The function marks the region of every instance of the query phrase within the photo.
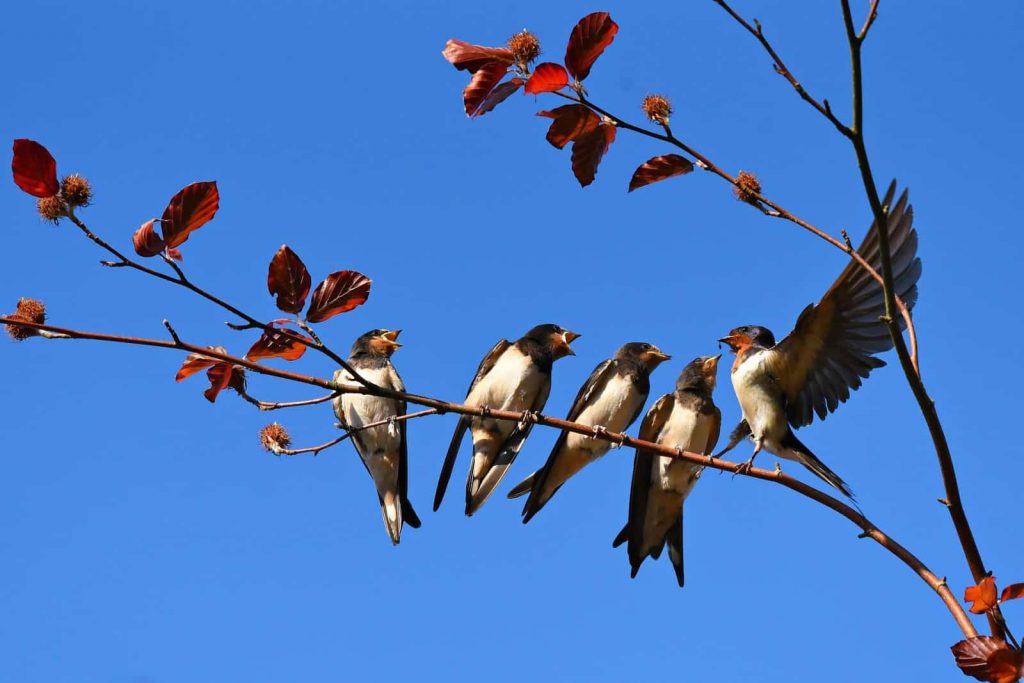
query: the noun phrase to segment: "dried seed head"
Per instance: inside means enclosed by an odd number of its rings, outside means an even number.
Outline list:
[[[736,179],[736,185],[734,189],[735,194],[738,200],[752,204],[758,203],[755,195],[761,194],[761,185],[757,177],[752,173],[745,171],[740,171]]]
[[[67,215],[67,206],[62,198],[58,195],[48,197],[40,198],[37,203],[37,209],[39,214],[43,219],[51,222],[57,224],[61,218]]]
[[[642,100],[642,109],[650,120],[661,125],[667,125],[670,117],[673,111],[671,103],[667,97],[657,94],[649,94]]]
[[[275,422],[265,426],[260,432],[259,436],[262,446],[268,451],[279,454],[282,449],[287,449],[291,443],[290,437],[286,429],[281,425]]]
[[[61,195],[66,203],[72,207],[84,207],[89,205],[92,197],[92,190],[89,182],[83,177],[77,174],[72,174],[64,178],[61,183]]]
[[[508,48],[511,50],[514,62],[524,69],[539,56],[541,50],[539,41],[535,35],[524,29],[524,30],[512,36],[507,43]]]
[[[18,319],[38,324],[45,324],[45,307],[43,303],[37,300],[26,298],[20,298],[17,304],[15,312],[6,317]],[[30,337],[40,335],[37,330],[27,327],[10,323],[5,324],[7,334],[15,341],[21,341]]]

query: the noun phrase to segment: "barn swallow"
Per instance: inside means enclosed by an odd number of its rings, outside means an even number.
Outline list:
[[[649,343],[631,342],[622,346],[613,357],[598,365],[578,393],[566,419],[593,427],[596,435],[590,436],[563,431],[558,438],[544,466],[516,486],[509,494],[508,498],[515,498],[529,493],[522,515],[524,524],[531,519],[566,481],[585,466],[603,456],[611,446],[611,442],[595,438],[599,429],[622,433],[634,422],[641,412],[650,390],[649,375],[661,363],[671,357]]]
[[[542,324],[531,329],[514,343],[504,340],[499,341],[483,359],[469,388],[465,403],[472,405],[507,411],[542,412],[550,393],[552,365],[555,360],[574,354],[570,344],[581,335],[553,324]],[[479,416],[461,416],[441,470],[434,500],[434,511],[439,508],[451,476],[457,454],[467,429],[472,433],[474,453],[467,479],[465,512],[468,517],[474,514],[489,497],[515,459],[532,428],[532,421],[525,420],[519,423]]]
[[[648,555],[657,560],[666,544],[680,588],[684,585],[683,548],[683,504],[696,482],[703,468],[687,461],[637,449],[634,464],[629,502],[628,521],[613,543],[614,548],[626,542],[632,577],[636,576],[641,564]],[[663,395],[650,409],[641,424],[638,438],[673,448],[710,455],[718,441],[721,424],[721,412],[714,404],[712,395],[715,388],[719,356],[703,356],[693,360],[684,368],[677,380],[674,393]]]
[[[777,345],[772,331],[760,326],[737,327],[719,341],[727,343],[736,356],[732,369],[732,382],[744,417],[731,436],[723,455],[748,435],[756,445],[752,457],[741,467],[748,469],[762,448],[782,458],[798,461],[822,479],[852,498],[851,489],[795,436],[793,430],[812,423],[815,412],[822,420],[850,397],[872,370],[886,364],[874,356],[893,347],[887,325],[882,321],[885,311],[882,285],[852,260],[817,305],[808,305],[800,315],[792,332]],[[921,262],[916,253],[918,240],[913,225],[913,212],[905,190],[894,206],[895,180],[885,196],[894,290],[911,309],[916,301]],[[880,273],[881,269],[879,228],[874,222],[857,252]],[[899,326],[904,327],[903,318],[897,315]]]
[[[387,532],[395,546],[399,543],[403,522],[417,529],[421,524],[408,498],[408,468],[406,422],[400,421],[367,428],[352,433],[352,443],[375,484]],[[374,329],[364,334],[353,343],[348,362],[365,379],[383,388],[404,392],[405,387],[389,358],[400,345],[396,340],[401,330]],[[356,429],[362,426],[406,414],[406,402],[397,399],[346,392],[333,400],[335,414],[341,426],[346,429]],[[334,373],[334,381],[352,383],[355,379],[342,368]]]

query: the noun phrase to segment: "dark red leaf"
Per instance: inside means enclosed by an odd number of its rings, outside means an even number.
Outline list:
[[[268,289],[270,294],[277,297],[276,304],[279,309],[285,312],[295,314],[299,313],[303,307],[311,286],[311,277],[301,259],[286,245],[282,245],[270,262],[268,277]]]
[[[185,187],[173,197],[164,212],[161,221],[162,232],[165,244],[170,248],[177,247],[187,240],[190,233],[196,230],[213,218],[219,207],[219,195],[215,181],[194,183]]]
[[[179,249],[175,248],[168,248],[166,251],[166,256],[171,259],[179,262],[183,261],[183,254]]]
[[[565,57],[565,65],[568,71],[576,80],[581,81],[587,77],[594,62],[613,40],[618,30],[618,25],[612,20],[607,12],[595,12],[581,19],[571,33]]]
[[[999,683],[1011,683],[1021,676],[1021,652],[1010,648],[1003,640],[987,636],[977,636],[959,642],[951,648],[957,665],[965,674],[978,680]]]
[[[600,118],[591,110],[583,105],[577,104],[568,104],[552,110],[538,112],[537,115],[554,119],[545,138],[556,148],[561,149],[569,142],[597,128],[600,123]]]
[[[1024,597],[1024,583],[1016,583],[1005,587],[1000,597],[1000,601],[1003,602],[1019,598]]]
[[[481,116],[490,111],[510,96],[523,85],[524,81],[518,77],[515,77],[496,86],[482,103],[473,116]]]
[[[545,62],[536,67],[524,86],[524,93],[537,94],[547,92],[554,92],[560,90],[568,84],[568,73],[560,64]]]
[[[511,65],[513,59],[511,50],[503,47],[499,48],[474,45],[455,39],[449,39],[443,51],[442,55],[459,70],[467,70],[471,73],[474,73],[487,63],[498,62],[506,65]]]
[[[314,323],[318,323],[326,320],[333,316],[353,309],[366,301],[370,292],[371,280],[358,272],[347,270],[343,270],[331,274],[314,290],[307,315],[307,320]]]
[[[197,353],[193,353],[188,355],[186,359],[175,377],[175,381],[179,382],[203,369],[211,366],[222,361]],[[211,346],[206,348],[219,353],[226,354],[227,352],[224,347],[217,346],[215,347]]]
[[[977,614],[981,614],[989,610],[997,604],[997,592],[994,576],[988,576],[975,586],[968,587],[965,591],[964,602],[973,602],[968,611]]]
[[[204,391],[204,397],[211,402],[215,402],[217,397],[221,391],[229,386],[231,382],[234,366],[229,363],[219,361],[207,370],[207,376],[210,382],[210,387]]]
[[[264,331],[260,338],[255,342],[246,354],[246,358],[253,361],[277,357],[292,361],[296,360],[302,356],[306,350],[307,346],[299,341],[278,331]],[[311,343],[310,339],[291,330],[286,330]]]
[[[44,146],[35,141],[27,139],[15,139],[13,145],[12,170],[14,181],[20,189],[29,194],[40,198],[54,196],[60,191],[56,173],[56,161]]]
[[[166,248],[163,240],[156,232],[154,228],[155,219],[151,219],[142,225],[133,235],[132,239],[135,252],[140,256],[145,257],[150,257],[158,255]]]
[[[585,187],[593,182],[600,161],[616,137],[616,129],[613,125],[601,124],[591,131],[577,138],[573,144],[572,151],[572,165],[573,171],[581,186]]]
[[[484,65],[474,73],[470,82],[463,91],[466,114],[471,117],[480,109],[487,98],[507,73],[508,69],[506,64],[499,62],[491,62]]]
[[[686,174],[694,170],[694,164],[687,159],[677,154],[668,154],[652,158],[636,169],[629,184],[629,192],[641,187],[675,176]]]

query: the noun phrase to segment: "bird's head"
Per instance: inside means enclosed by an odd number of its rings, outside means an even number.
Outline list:
[[[775,345],[775,339],[773,333],[766,328],[759,326],[744,326],[732,329],[727,336],[718,340],[719,342],[726,343],[735,354],[751,346],[770,348]]]
[[[544,324],[535,326],[523,336],[536,342],[551,351],[554,359],[557,359],[576,354],[569,344],[581,336],[580,334],[567,330],[556,324]]]
[[[617,351],[615,357],[621,359],[631,359],[640,364],[648,371],[652,371],[661,363],[672,358],[663,352],[657,347],[649,343],[643,342],[632,342],[624,345]]]
[[[716,386],[718,364],[722,354],[714,356],[705,356],[697,357],[684,367],[677,380],[676,391],[694,390],[710,394]]]
[[[362,356],[389,358],[401,345],[396,340],[402,330],[375,329],[362,334],[354,343],[351,350],[351,357]]]

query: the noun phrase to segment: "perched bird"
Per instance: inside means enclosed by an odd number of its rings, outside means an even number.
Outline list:
[[[850,397],[872,370],[886,364],[874,356],[893,347],[887,325],[880,319],[885,313],[882,285],[852,260],[817,305],[808,305],[800,315],[792,332],[777,345],[772,331],[760,326],[737,327],[719,341],[727,343],[736,356],[732,369],[732,383],[744,416],[721,455],[749,436],[755,444],[754,454],[742,467],[749,469],[756,454],[763,449],[783,458],[798,461],[822,479],[852,498],[850,487],[796,438],[793,429],[812,423],[815,412],[822,420]],[[882,202],[887,206],[888,231],[895,292],[910,309],[916,302],[921,263],[916,254],[918,239],[906,190],[894,205],[895,181]],[[857,253],[881,273],[879,226],[873,222]],[[905,321],[897,315],[901,329]]]
[[[628,541],[627,549],[633,578],[646,557],[659,558],[666,543],[680,588],[684,585],[683,548],[683,504],[701,474],[702,466],[637,448],[634,464],[629,501],[628,521],[613,543],[614,548]],[[693,360],[684,368],[677,380],[674,393],[663,395],[650,409],[641,424],[639,439],[695,453],[711,454],[719,438],[721,423],[721,412],[714,404],[712,396],[716,383],[719,356],[703,356]]]
[[[529,493],[523,512],[523,523],[528,522],[567,480],[588,464],[604,455],[610,449],[610,442],[595,438],[600,429],[620,433],[629,427],[639,415],[650,391],[649,375],[660,363],[671,358],[650,343],[632,342],[622,346],[611,359],[606,360],[596,367],[577,395],[566,419],[594,427],[595,436],[591,436],[563,431],[558,438],[544,466],[515,487],[509,494],[510,499]]]
[[[540,412],[544,408],[550,392],[552,364],[556,359],[575,354],[570,345],[580,335],[553,324],[542,324],[531,329],[514,343],[504,340],[499,341],[483,359],[469,388],[465,403],[472,405],[507,411]],[[525,420],[519,423],[478,416],[461,416],[453,436],[441,472],[434,499],[434,511],[438,509],[444,496],[461,443],[467,430],[472,432],[473,455],[466,486],[466,515],[471,515],[483,505],[513,463],[532,427],[532,422]]]
[[[392,421],[366,428],[361,427],[404,415],[406,411],[406,402],[397,399],[346,392],[332,401],[335,413],[342,428],[355,430],[351,437],[352,443],[375,484],[387,532],[395,546],[399,543],[403,522],[414,528],[420,527],[420,521],[408,498],[408,466],[406,428],[406,421]],[[401,330],[374,329],[364,334],[353,343],[348,363],[365,379],[381,387],[397,391],[404,391],[404,384],[390,360],[392,353],[401,346],[396,340]],[[335,371],[334,381],[350,383],[355,380],[346,370]]]

